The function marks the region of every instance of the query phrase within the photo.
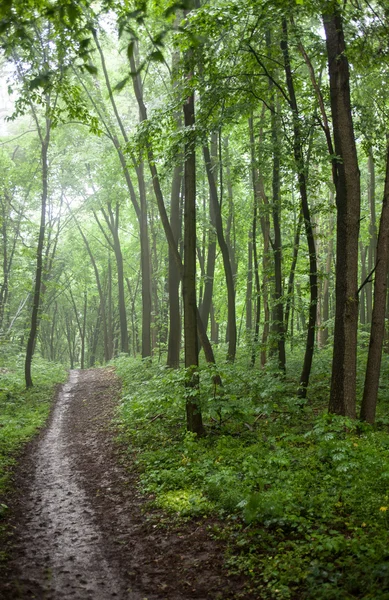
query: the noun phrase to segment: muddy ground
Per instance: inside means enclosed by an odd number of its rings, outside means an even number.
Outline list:
[[[207,522],[201,520],[177,526],[169,525],[163,515],[147,507],[147,500],[137,492],[135,471],[122,461],[123,450],[114,440],[115,433],[111,422],[120,390],[119,383],[112,369],[95,369],[84,371],[71,371],[68,382],[59,391],[48,425],[28,447],[15,476],[16,492],[7,501],[10,506],[9,529],[11,533],[7,549],[10,558],[7,568],[0,572],[0,600],[28,599],[51,600],[107,600],[113,598],[120,600],[228,600],[234,598],[254,599],[256,594],[243,592],[245,582],[241,578],[229,576],[223,565],[224,546],[210,536]]]

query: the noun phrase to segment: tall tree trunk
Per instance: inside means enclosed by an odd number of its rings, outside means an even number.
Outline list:
[[[169,304],[169,332],[168,345],[167,366],[174,368],[178,368],[179,364],[181,340],[181,321],[179,291],[180,279],[175,262],[174,255],[169,247],[169,271],[168,282]],[[170,217],[170,224],[176,246],[177,248],[180,235],[180,194],[182,178],[182,164],[180,163],[175,166],[173,173],[171,194]]]
[[[286,367],[285,340],[283,301],[282,262],[281,214],[280,168],[280,160],[279,117],[276,99],[276,94],[272,80],[269,80],[269,85],[271,96],[270,104],[271,120],[271,133],[273,157],[272,176],[272,208],[274,235],[273,247],[274,261],[274,296],[272,329],[275,334],[278,357],[278,365],[281,371],[285,371]],[[266,45],[269,53],[271,46],[271,37],[269,29],[266,34]]]
[[[251,365],[254,367],[256,355],[256,347],[258,342],[259,336],[260,315],[261,305],[259,270],[259,265],[257,247],[257,228],[258,198],[256,193],[254,199],[252,228],[253,236],[253,256],[254,270],[255,292],[255,319],[254,334],[251,358]]]
[[[109,252],[108,260],[107,277],[107,323],[108,345],[108,352],[110,357],[113,358],[114,354],[114,341],[113,322],[114,318],[113,313],[112,284],[112,270],[111,257]]]
[[[142,359],[152,355],[151,338],[151,321],[152,309],[151,276],[151,268],[150,247],[148,227],[148,217],[146,191],[144,176],[144,164],[143,160],[137,168],[137,174],[139,191],[140,205],[140,243],[141,247],[142,297]]]
[[[73,218],[76,224],[81,236],[83,240],[92,264],[94,270],[97,288],[98,290],[100,302],[101,317],[103,328],[104,352],[104,360],[107,362],[112,358],[109,353],[108,331],[107,322],[106,308],[105,303],[105,299],[98,269],[97,264],[94,257],[90,247],[89,243],[76,218],[73,213]]]
[[[364,285],[360,292],[359,304],[360,322],[362,325],[366,325],[366,289]],[[365,247],[361,240],[359,243],[360,256],[361,270],[361,279],[363,283],[367,277],[366,258],[368,248]],[[370,285],[368,283],[366,287]]]
[[[199,310],[201,319],[206,330],[208,329],[208,325],[213,297],[214,278],[216,262],[217,239],[216,230],[216,215],[214,202],[210,201],[209,204],[209,215],[210,225],[208,228],[208,236],[207,257],[203,299]],[[213,133],[211,139],[211,151],[212,155],[211,160],[213,173],[215,173],[217,162],[217,135]],[[205,214],[203,218],[207,218]]]
[[[323,323],[321,335],[321,343],[322,347],[327,346],[329,334],[328,325],[328,321],[330,317],[329,306],[330,287],[331,275],[331,270],[333,255],[333,229],[334,223],[333,216],[331,213],[328,227],[329,237],[329,241],[328,243],[324,279],[322,287],[322,323]],[[331,206],[333,203],[333,193],[331,193]]]
[[[234,282],[236,285],[236,278],[238,269],[235,249],[236,247],[235,220],[235,213],[233,195],[233,190],[231,172],[229,145],[229,137],[224,137],[223,142],[225,157],[226,178],[228,205],[228,215],[226,225],[226,230],[225,237],[228,248]],[[219,137],[219,146],[221,142],[220,135]]]
[[[374,285],[374,299],[368,356],[365,379],[364,390],[361,408],[361,419],[374,424],[376,410],[382,353],[382,347],[384,338],[385,326],[385,314],[387,294],[387,284],[389,261],[389,144],[387,148],[386,167],[386,172],[384,194],[378,237],[376,259],[376,265]]]
[[[33,386],[31,370],[32,361],[38,329],[38,318],[40,306],[41,290],[43,271],[43,252],[46,224],[46,210],[48,195],[48,151],[50,139],[51,123],[49,115],[50,104],[48,96],[46,99],[46,129],[44,137],[38,124],[41,146],[42,187],[41,204],[41,212],[40,225],[37,249],[35,280],[30,330],[27,345],[25,363],[25,379],[26,387],[29,388]]]
[[[370,274],[376,263],[377,238],[376,223],[375,198],[375,164],[371,147],[369,150],[368,163],[368,170],[369,174],[368,185],[368,198],[370,211],[369,232],[368,261],[368,272]],[[368,283],[365,288],[366,296],[366,319],[367,323],[371,323],[372,317],[373,287],[371,283]]]
[[[358,245],[360,214],[360,178],[351,110],[349,78],[349,68],[343,32],[343,26],[340,10],[336,5],[331,3],[323,16],[323,21],[326,37],[330,86],[330,95],[335,151],[337,157],[336,168],[337,241],[336,246],[336,301],[334,343],[329,411],[354,418],[356,414],[356,362],[358,315]]]
[[[300,241],[301,230],[304,218],[302,210],[300,210],[299,213],[296,230],[295,231],[294,240],[292,261],[289,274],[288,283],[286,304],[285,311],[285,333],[289,332],[288,331],[289,321],[289,317],[293,294],[295,273],[298,257],[298,253],[299,249]]]
[[[287,22],[285,18],[282,23],[283,35],[281,46],[283,52],[287,86],[289,93],[289,99],[293,117],[293,127],[294,137],[293,142],[294,156],[298,174],[298,179],[301,202],[301,207],[304,219],[305,231],[307,239],[309,255],[310,306],[309,311],[308,328],[306,346],[302,371],[300,378],[299,396],[305,398],[307,391],[311,369],[314,349],[318,291],[317,286],[317,267],[316,252],[308,199],[306,170],[304,160],[301,129],[297,102],[289,55]]]
[[[133,356],[135,357],[140,350],[139,346],[138,323],[136,311],[136,298],[139,285],[139,273],[138,278],[134,291],[131,285],[129,278],[126,278],[127,285],[129,293],[131,300],[131,314],[132,336],[132,346]]]
[[[184,333],[185,365],[187,372],[186,385],[188,389],[186,403],[187,430],[198,435],[204,435],[201,411],[199,400],[198,346],[197,327],[196,286],[196,168],[195,145],[193,137],[188,139],[185,144],[185,166],[184,175],[185,189],[184,212],[184,258],[183,283],[184,319]],[[195,122],[194,99],[194,92],[187,99],[184,105],[184,124],[188,135],[194,128]]]
[[[203,146],[203,151],[210,191],[210,200],[214,208],[216,229],[219,246],[221,250],[223,261],[227,291],[228,311],[228,326],[229,336],[227,358],[231,362],[235,361],[237,338],[235,300],[234,280],[231,265],[228,248],[224,235],[221,211],[221,207],[218,200],[215,179],[212,171],[210,154],[208,146]]]
[[[87,292],[85,288],[84,295],[83,318],[82,322],[81,341],[81,357],[80,364],[82,371],[85,367],[85,347],[86,335],[87,313]]]

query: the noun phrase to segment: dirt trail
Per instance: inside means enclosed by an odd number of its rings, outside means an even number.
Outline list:
[[[71,371],[68,380],[59,393],[48,426],[30,446],[17,474],[17,494],[11,503],[12,537],[9,551],[11,555],[7,574],[0,583],[0,598],[6,600],[35,598],[41,600],[110,600],[186,600],[193,598],[200,600],[224,600],[236,597],[243,598],[242,581],[226,577],[222,564],[223,547],[209,538],[204,522],[186,524],[178,529],[157,527],[158,512],[149,520],[142,510],[145,501],[137,494],[135,478],[120,463],[120,449],[114,442],[110,424],[119,390],[119,384],[112,369],[95,369],[86,371]]]

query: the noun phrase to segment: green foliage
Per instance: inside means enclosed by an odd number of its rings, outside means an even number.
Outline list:
[[[291,393],[291,382],[272,373],[256,371],[238,364],[222,366],[223,390],[215,390],[209,369],[205,366],[201,371],[201,403],[208,436],[200,440],[184,431],[185,400],[183,390],[184,370],[170,371],[164,368],[122,357],[115,362],[123,383],[123,396],[119,413],[122,441],[126,443],[139,469],[142,489],[153,496],[156,504],[177,517],[184,518],[214,514],[225,523],[219,534],[228,540],[228,567],[231,572],[244,572],[250,576],[253,587],[261,598],[316,598],[324,600],[344,598],[385,599],[389,593],[388,513],[389,509],[389,436],[387,428],[374,429],[365,424],[324,413],[330,356],[322,352],[318,358],[320,369],[314,375],[312,396],[317,395],[315,402],[299,403]]]

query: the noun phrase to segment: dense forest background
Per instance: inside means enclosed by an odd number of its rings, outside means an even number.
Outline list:
[[[343,9],[336,3],[251,3],[217,2],[209,4],[66,4],[61,7],[5,5],[2,25],[3,71],[11,101],[2,90],[6,124],[2,144],[2,280],[0,292],[2,347],[27,350],[25,373],[27,387],[32,385],[31,364],[34,354],[82,368],[105,363],[122,352],[157,358],[173,368],[179,365],[182,337],[187,368],[198,364],[199,349],[204,348],[207,362],[215,362],[211,345],[226,346],[227,361],[234,362],[237,351],[249,354],[252,367],[264,368],[270,359],[285,373],[290,351],[305,346],[297,387],[299,396],[306,397],[314,352],[334,343],[330,411],[355,417],[357,329],[361,344],[370,346],[361,417],[374,422],[386,308],[387,239],[385,175],[386,143],[387,12],[380,3],[348,4]],[[188,428],[201,431],[200,416]],[[194,394],[192,413],[199,415]]]
[[[245,472],[241,495],[232,493],[237,481],[227,473],[204,483],[201,491],[226,514],[240,506],[248,523],[270,518],[270,527],[286,528],[281,554],[296,552],[302,566],[292,583],[280,566],[268,571],[267,597],[294,597],[287,592],[311,576],[311,594],[324,585],[327,598],[378,598],[387,583],[385,545],[387,521],[363,577],[352,561],[362,559],[344,522],[355,509],[359,544],[366,543],[367,510],[379,530],[387,510],[386,433],[387,421],[385,373],[389,343],[387,282],[389,253],[389,151],[388,143],[389,9],[383,0],[343,2],[310,0],[150,2],[65,2],[60,4],[37,2],[5,2],[0,9],[1,70],[0,212],[0,354],[3,367],[23,362],[26,387],[33,387],[34,366],[44,360],[80,369],[103,365],[114,359],[128,395],[133,382],[140,384],[130,417],[124,403],[122,416],[152,424],[142,435],[129,424],[134,445],[150,449],[171,437],[173,425],[199,437],[223,432],[212,460],[223,454],[232,471],[242,459]],[[306,576],[309,548],[289,549],[285,540],[314,535],[297,519],[281,524],[287,510],[291,515],[313,482],[301,474],[311,467],[323,472],[317,498],[300,519],[309,520],[309,511],[323,511],[327,526],[314,526],[320,560]],[[273,499],[264,501],[268,483],[254,483],[256,468],[234,443],[242,428],[248,436],[263,436],[262,448],[250,446],[253,457],[281,469],[301,460],[299,479],[284,481]],[[211,442],[186,436],[182,450],[184,468]],[[354,487],[346,509],[343,475],[349,484],[358,478],[372,494],[364,508]],[[233,568],[255,569],[245,536],[240,541],[246,554]],[[346,561],[339,566],[333,556],[343,552],[350,558],[355,575],[345,576]],[[210,512],[210,505],[191,499],[192,513]],[[189,476],[190,486],[208,467],[207,461]],[[145,487],[157,494],[155,477],[145,474]],[[171,412],[171,424],[162,435],[161,416]],[[330,595],[341,580],[349,595]],[[318,566],[323,557],[330,565],[325,576]],[[377,399],[381,400],[375,431],[362,422],[376,423]],[[167,402],[170,392],[185,403]],[[333,495],[331,514],[323,508]],[[159,468],[149,454],[152,474]],[[143,358],[142,366],[128,356]]]

